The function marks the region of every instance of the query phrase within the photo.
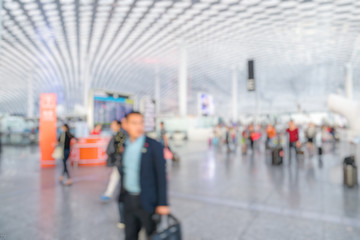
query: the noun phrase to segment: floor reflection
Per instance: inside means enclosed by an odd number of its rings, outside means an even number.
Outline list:
[[[304,239],[346,239],[360,240],[360,213],[359,209],[360,193],[358,188],[348,189],[342,185],[342,156],[345,150],[341,145],[325,147],[321,162],[316,154],[312,157],[305,152],[304,160],[286,159],[281,166],[272,166],[270,152],[259,146],[252,152],[243,155],[240,148],[227,154],[226,148],[210,148],[207,144],[195,142],[175,147],[181,158],[180,162],[168,161],[169,188],[171,208],[173,212],[182,222],[185,240],[197,236],[201,239],[257,239],[248,234],[255,232],[260,239],[276,240],[303,239],[304,233],[310,233],[311,237]],[[39,169],[38,148],[6,148],[0,158],[0,232],[7,232],[10,239],[123,239],[123,231],[116,227],[118,216],[116,202],[112,201],[108,204],[103,204],[98,200],[108,181],[109,173],[107,167],[81,168],[70,168],[71,173],[74,177],[74,186],[68,187],[59,184],[57,180],[61,170],[61,165],[54,169]],[[228,232],[235,233],[231,236],[226,237]]]

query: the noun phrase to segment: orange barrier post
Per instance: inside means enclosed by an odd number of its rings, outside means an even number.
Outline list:
[[[57,121],[56,110],[56,94],[49,93],[45,94],[40,94],[40,105],[39,128],[39,144],[41,156],[41,167],[55,167],[55,160],[51,157],[54,150],[54,147],[57,141],[56,138]]]

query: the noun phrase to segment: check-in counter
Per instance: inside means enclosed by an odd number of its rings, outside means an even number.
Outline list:
[[[110,137],[96,136],[91,136],[84,138],[79,138],[77,142],[73,142],[71,147],[70,160],[72,165],[79,166],[99,166],[106,165],[107,156],[106,151],[107,146],[111,138]]]

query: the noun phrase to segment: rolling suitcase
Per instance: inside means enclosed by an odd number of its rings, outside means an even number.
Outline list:
[[[277,148],[273,148],[271,154],[272,152],[272,165],[281,165],[283,161],[284,153],[284,152],[282,147],[275,147]]]
[[[323,151],[322,147],[318,147],[318,155],[321,156],[323,155]]]
[[[350,156],[345,158],[343,163],[344,179],[344,184],[349,187],[353,187],[357,185],[358,184],[357,173],[357,167],[355,162],[355,158],[354,156]]]

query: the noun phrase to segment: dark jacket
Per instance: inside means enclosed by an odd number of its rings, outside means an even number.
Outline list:
[[[121,163],[120,160],[122,156],[123,148],[126,139],[126,135],[121,131],[120,131],[114,135],[109,142],[109,143],[107,147],[106,152],[108,156],[107,162],[107,166],[113,167],[111,166],[117,166],[119,167]]]
[[[142,152],[141,164],[140,169],[140,185],[141,189],[140,198],[143,208],[150,213],[154,213],[157,206],[164,206],[168,205],[167,198],[167,190],[166,169],[165,167],[166,163],[163,154],[163,147],[160,143],[153,139],[146,137],[145,143]],[[121,181],[121,186],[120,201],[122,201],[124,196],[125,192],[123,181]],[[120,173],[123,180],[124,178],[124,172],[122,168],[120,168]],[[125,148],[126,150],[126,143]]]
[[[64,150],[68,150],[70,149],[70,145],[72,138],[76,138],[69,132],[65,132],[65,138],[64,143],[63,141],[64,146]],[[62,135],[63,137],[64,132],[62,133],[61,133],[58,139],[58,142],[62,141],[61,140]]]

